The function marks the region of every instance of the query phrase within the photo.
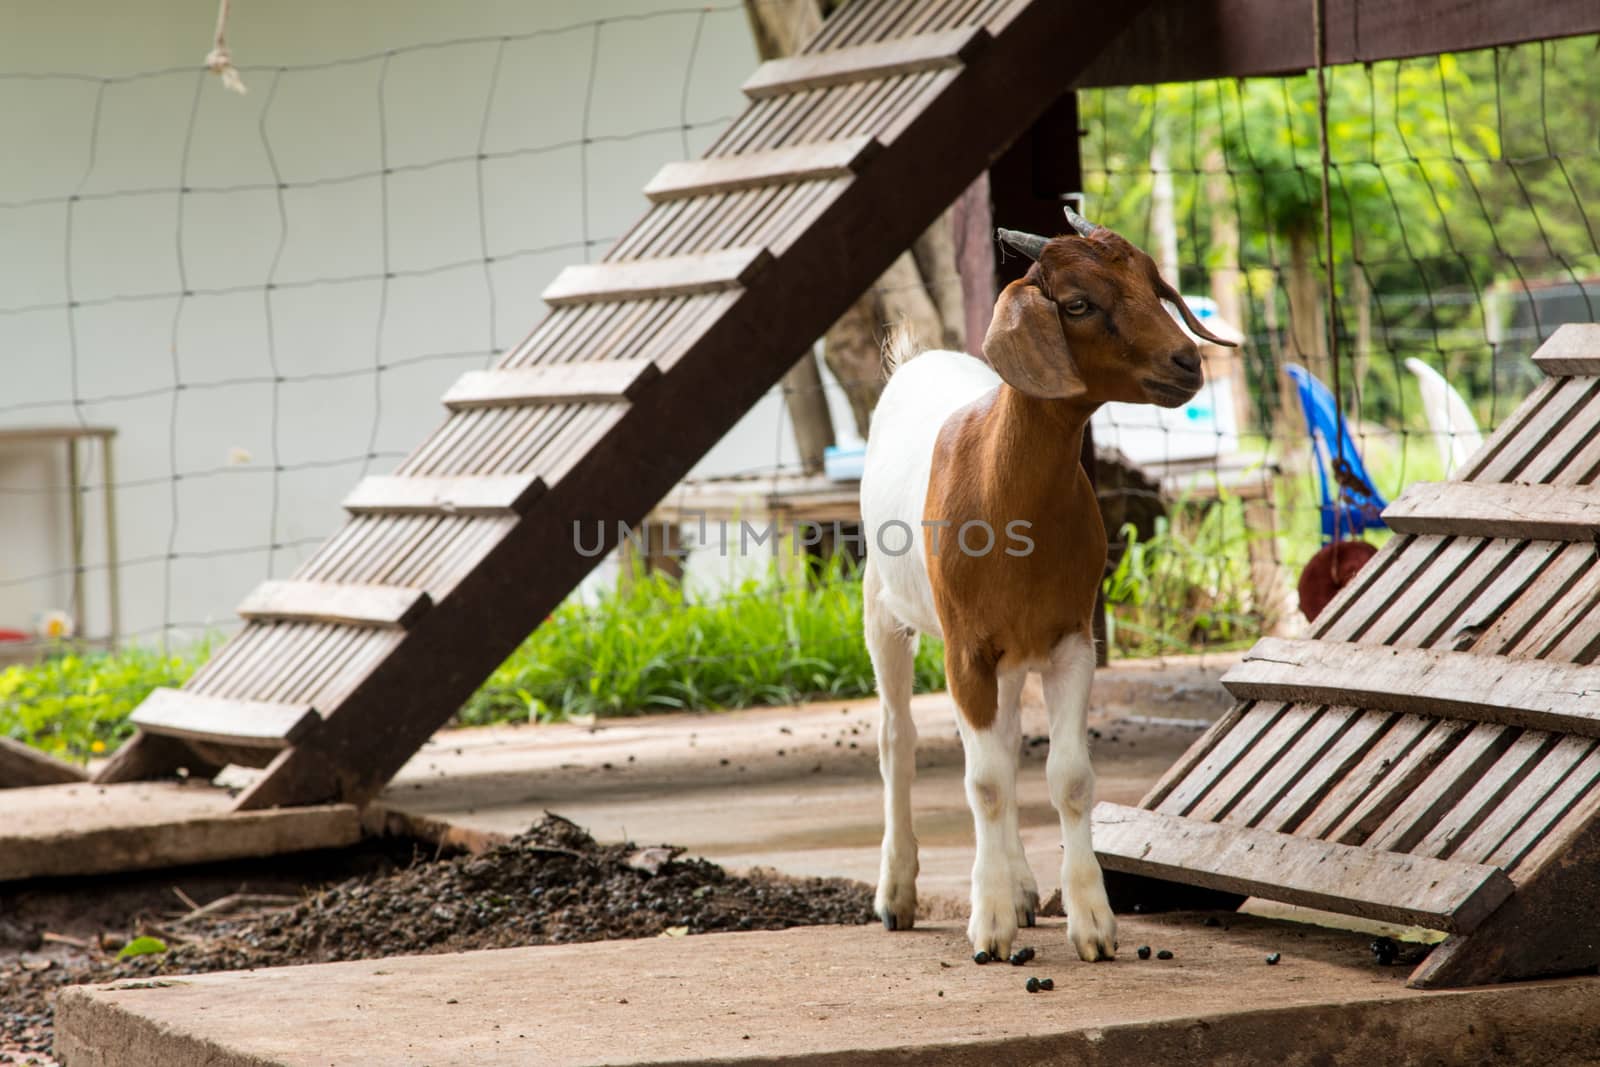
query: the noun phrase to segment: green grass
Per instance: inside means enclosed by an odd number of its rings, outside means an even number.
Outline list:
[[[180,685],[209,656],[212,642],[207,639],[180,653],[165,654],[149,649],[129,649],[113,654],[76,652],[65,648],[35,664],[13,665],[0,670],[0,735],[21,741],[63,758],[82,761],[113,748],[133,732],[126,718],[154,687]]]
[[[458,712],[458,722],[471,725],[634,714],[651,710],[728,708],[869,695],[875,689],[861,630],[861,586],[853,568],[842,560],[828,565],[810,582],[751,581],[710,598],[691,595],[667,577],[640,576],[605,593],[593,604],[570,599],[497,670]],[[135,649],[113,654],[58,653],[37,664],[13,666],[0,671],[0,734],[77,761],[112,749],[132,732],[126,718],[155,685],[180,685],[209,654],[210,642],[177,655]],[[925,639],[917,656],[916,687],[921,692],[943,687],[942,646]]]

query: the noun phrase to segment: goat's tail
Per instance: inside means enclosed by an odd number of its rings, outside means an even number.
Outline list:
[[[886,380],[902,365],[919,354],[923,349],[918,340],[913,326],[908,322],[901,321],[890,328],[881,348],[881,360]]]

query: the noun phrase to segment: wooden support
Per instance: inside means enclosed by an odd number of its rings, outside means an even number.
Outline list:
[[[725,193],[773,185],[848,177],[860,172],[865,163],[882,147],[876,137],[863,135],[825,142],[814,142],[727,156],[672,162],[665,165],[645,187],[645,195],[654,202]]]
[[[110,760],[93,775],[93,782],[103,784],[138,781],[174,775],[182,770],[193,780],[209,781],[222,769],[222,765],[196,751],[182,739],[154,734],[140,730],[117,749]]]
[[[1462,652],[1302,640],[1264,638],[1221,681],[1235,698],[1347,705],[1600,737],[1600,665],[1584,665]]]
[[[652,360],[631,359],[548,364],[467,372],[444,394],[443,403],[452,410],[466,410],[476,408],[605,402],[614,403],[635,399],[645,386],[659,377],[659,370]]]
[[[968,27],[940,32],[916,35],[826,51],[804,53],[763,63],[742,87],[745,94],[754,99],[958,66],[974,56],[990,37],[983,27]]]
[[[1600,323],[1568,323],[1560,326],[1533,354],[1533,362],[1546,374],[1552,376],[1589,376],[1600,375]]]
[[[1264,830],[1197,821],[1104,802],[1094,809],[1094,842],[1102,864],[1110,870],[1188,883],[1210,889],[1254,896],[1376,920],[1465,933],[1473,929],[1512,893],[1512,883],[1499,868],[1375,851]]]
[[[20,742],[0,735],[0,789],[59,784],[85,780],[88,776],[80,767],[55,758]]]
[[[149,733],[192,741],[251,747],[284,748],[304,738],[320,721],[318,713],[310,706],[229,699],[158,686],[132,714],[131,722]]]
[[[1453,481],[1413,484],[1383,512],[1384,521],[1396,532],[1466,536],[1579,541],[1593,541],[1600,532],[1600,484],[1557,486]]]
[[[513,475],[483,475],[454,477],[370,476],[362,480],[343,502],[345,509],[355,514],[428,514],[497,517],[523,516],[546,488],[541,479],[531,475]]]
[[[376,627],[388,629],[408,629],[432,604],[427,592],[408,588],[365,584],[343,584],[303,581],[266,581],[257,587],[238,608],[240,617],[253,620],[276,619]]]
[[[700,295],[736,289],[747,285],[773,257],[764,247],[743,246],[715,251],[646,259],[611,261],[566,267],[542,293],[544,301],[553,306]]]

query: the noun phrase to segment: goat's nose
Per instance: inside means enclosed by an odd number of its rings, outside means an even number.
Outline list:
[[[1201,371],[1201,359],[1196,349],[1191,347],[1175,352],[1171,356],[1172,362],[1185,372],[1191,374],[1195,374]]]

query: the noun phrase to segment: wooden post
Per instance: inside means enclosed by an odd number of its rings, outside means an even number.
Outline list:
[[[991,166],[987,175],[991,224],[986,229],[991,241],[994,225],[1053,237],[1066,229],[1062,210],[1068,194],[1077,192],[1081,185],[1080,135],[1076,94],[1069,91],[1052,104],[1029,131],[1017,139]],[[1006,251],[994,257],[993,281],[986,294],[981,291],[981,281],[962,275],[969,309],[982,298],[991,312],[999,289],[1026,274],[1030,261],[1017,253]],[[1104,666],[1108,662],[1103,592],[1097,591],[1093,628],[1098,663]],[[1097,480],[1092,428],[1086,427],[1083,441],[1082,462],[1092,486]],[[966,233],[977,228],[968,221]],[[981,340],[982,330],[974,335]]]

